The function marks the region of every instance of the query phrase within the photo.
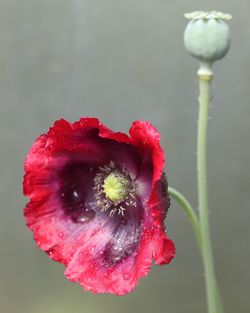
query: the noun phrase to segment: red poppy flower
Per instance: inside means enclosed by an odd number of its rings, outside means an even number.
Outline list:
[[[166,235],[164,222],[169,204],[166,179],[163,173],[164,161],[164,154],[159,142],[160,136],[156,129],[148,122],[137,121],[133,123],[128,135],[111,131],[95,118],[83,118],[72,124],[64,120],[57,121],[46,134],[41,135],[34,143],[25,161],[24,194],[31,199],[24,210],[28,226],[34,233],[34,238],[38,246],[54,260],[66,265],[65,275],[69,280],[79,282],[84,289],[99,293],[112,293],[120,295],[127,293],[135,288],[139,279],[149,272],[153,258],[157,265],[169,263],[175,254],[174,244]]]

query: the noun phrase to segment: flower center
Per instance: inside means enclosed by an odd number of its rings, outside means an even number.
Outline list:
[[[112,201],[116,203],[123,201],[128,195],[131,188],[131,184],[129,180],[124,176],[117,172],[111,172],[104,180],[103,186],[103,190],[106,197]]]
[[[97,207],[99,207],[102,212],[108,211],[111,218],[115,213],[119,214],[124,215],[127,208],[132,206],[136,208],[136,200],[135,187],[132,181],[128,172],[125,167],[117,169],[115,165],[111,160],[110,164],[99,167],[99,171],[96,175],[94,179],[94,188],[96,200]]]

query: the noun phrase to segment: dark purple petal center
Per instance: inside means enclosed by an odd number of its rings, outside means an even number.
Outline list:
[[[91,166],[83,162],[73,162],[68,164],[60,171],[59,176],[60,185],[59,194],[64,212],[66,217],[71,219],[74,223],[79,224],[80,229],[87,232],[90,225],[98,227],[100,219],[105,223],[102,224],[107,226],[109,230],[109,237],[106,246],[102,251],[101,256],[106,264],[111,265],[121,261],[129,256],[135,249],[139,239],[142,216],[142,206],[138,197],[134,193],[131,201],[127,198],[118,203],[110,203],[108,210],[101,206],[107,204],[105,197],[103,193],[103,201],[97,193],[96,184],[96,177],[100,177],[100,175],[108,175],[108,173],[103,173],[99,166]],[[121,214],[119,213],[121,207],[124,209]],[[100,187],[98,191],[100,194]]]
[[[95,170],[83,163],[79,162],[67,164],[63,169],[60,174],[60,196],[63,206],[66,215],[70,217],[74,222],[79,223],[83,223],[90,222],[94,217],[96,213],[95,211],[88,208],[86,208],[85,201],[88,194],[93,186],[93,179],[95,175]]]

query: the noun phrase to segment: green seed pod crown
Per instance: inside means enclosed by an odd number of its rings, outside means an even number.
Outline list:
[[[228,25],[224,21],[232,18],[231,15],[213,11],[211,12],[204,12],[198,11],[194,12],[185,14],[186,19],[187,18],[191,20],[186,27],[184,34],[184,44],[188,52],[194,57],[200,60],[200,61],[212,63],[219,59],[223,58],[229,50],[230,46],[230,33]]]

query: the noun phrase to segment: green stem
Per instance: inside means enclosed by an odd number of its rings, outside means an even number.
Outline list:
[[[207,136],[208,109],[209,105],[212,76],[212,71],[209,64],[202,64],[198,72],[200,94],[199,99],[200,106],[199,111],[198,127],[197,150],[198,201],[199,203],[199,215],[198,217],[190,204],[184,196],[178,191],[170,187],[168,189],[169,194],[176,200],[183,209],[191,223],[198,243],[204,266],[205,274],[205,279],[208,309],[208,313],[223,313],[223,307],[220,295],[220,293],[215,274],[210,233],[207,188],[207,166],[206,158]]]
[[[209,104],[212,75],[199,74],[198,71],[200,95],[199,100],[200,106],[199,110],[198,129],[197,154],[197,165],[198,187],[199,214],[201,237],[201,250],[205,273],[206,292],[207,296],[208,313],[214,313],[223,312],[219,308],[219,303],[218,288],[215,275],[211,243],[208,213],[207,184],[207,172],[206,157],[207,135],[208,108]]]
[[[172,187],[168,187],[168,192],[172,198],[176,200],[176,201],[184,211],[192,225],[197,241],[201,255],[202,257],[203,255],[202,244],[201,235],[200,224],[197,216],[193,208],[186,198],[178,191]],[[217,297],[218,313],[223,313],[223,308],[219,289],[217,283],[216,289]]]
[[[183,209],[192,225],[198,244],[200,249],[201,249],[201,240],[200,227],[198,219],[196,214],[190,203],[188,201],[180,192],[175,189],[171,187],[168,187],[168,191],[169,193]]]

